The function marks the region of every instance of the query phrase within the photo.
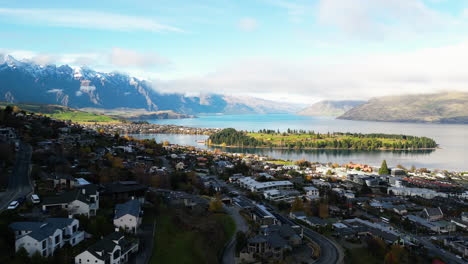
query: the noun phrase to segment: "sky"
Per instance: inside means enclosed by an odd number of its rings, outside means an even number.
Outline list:
[[[72,66],[86,66],[103,72],[118,71],[151,81],[155,90],[170,93],[174,92],[195,95],[207,93],[220,93],[230,95],[246,95],[292,103],[311,104],[319,100],[366,99],[378,96],[413,93],[426,93],[457,90],[468,92],[468,1],[464,0],[196,0],[152,0],[8,1],[0,0],[0,54],[9,54],[18,59],[26,59],[42,64],[68,64]]]

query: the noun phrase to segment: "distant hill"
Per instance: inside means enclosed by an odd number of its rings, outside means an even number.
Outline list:
[[[344,101],[330,101],[321,101],[314,104],[304,109],[296,114],[310,116],[339,116],[343,114],[349,110],[355,107],[366,103],[366,101],[342,100]]]
[[[112,109],[121,108],[144,109],[148,111],[164,111],[171,110],[178,113],[193,115],[202,113],[207,114],[249,114],[290,113],[295,112],[299,109],[289,104],[270,101],[249,97],[239,97],[216,94],[209,94],[197,96],[189,96],[179,93],[160,93],[153,83],[135,78],[118,72],[104,73],[85,67],[71,67],[67,65],[41,65],[28,61],[20,61],[8,55],[0,56],[0,100],[12,103],[20,103],[29,102],[60,105],[76,108],[93,108]]]
[[[379,121],[410,122],[450,123],[464,123],[468,124],[468,93],[460,92],[447,92],[443,93],[429,94],[394,96],[379,97],[372,99],[367,102],[348,111],[339,117],[339,119]]]
[[[16,106],[22,110],[33,113],[40,114],[56,119],[61,120],[69,120],[80,123],[85,122],[106,122],[104,123],[113,122],[111,123],[123,121],[120,118],[112,117],[101,114],[82,111],[63,106],[57,105],[42,104],[30,103],[14,104],[7,102],[0,102],[0,108],[3,108],[9,105],[12,106]]]
[[[171,110],[161,111],[148,111],[144,109],[135,109],[123,108],[111,109],[89,108],[83,108],[79,110],[87,112],[105,115],[118,118],[130,120],[141,120],[164,119],[173,119],[192,118],[196,116],[190,115],[177,113]]]

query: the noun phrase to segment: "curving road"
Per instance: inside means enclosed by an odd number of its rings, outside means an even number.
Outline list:
[[[314,242],[320,247],[320,256],[315,263],[320,264],[343,263],[343,256],[341,252],[338,248],[334,243],[324,236],[316,232],[309,229],[310,228],[303,227],[303,233],[305,237]],[[277,213],[273,213],[283,224],[294,225],[298,225],[297,223],[290,219],[282,215]]]
[[[5,210],[10,202],[19,198],[19,197],[26,196],[32,192],[32,188],[30,178],[30,168],[32,149],[30,145],[25,143],[21,143],[18,151],[16,154],[16,158],[15,165],[9,179],[7,191],[0,193],[0,211]]]

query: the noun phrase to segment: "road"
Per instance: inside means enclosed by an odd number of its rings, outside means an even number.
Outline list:
[[[30,177],[30,166],[31,160],[32,148],[29,144],[21,143],[18,151],[16,157],[15,165],[11,174],[10,175],[8,184],[7,191],[0,193],[0,211],[5,210],[10,202],[17,199],[22,196],[26,196],[32,192],[32,187]]]
[[[228,214],[232,217],[236,224],[236,231],[233,238],[231,240],[225,248],[224,251],[222,263],[225,264],[235,264],[235,255],[236,239],[235,235],[238,231],[247,232],[248,230],[248,226],[245,220],[239,213],[239,208],[235,206],[225,206],[225,209]]]
[[[320,264],[339,263],[343,263],[343,257],[342,253],[334,243],[324,236],[316,232],[309,229],[310,228],[303,227],[303,233],[305,237],[317,244],[320,248],[320,256],[315,263]],[[275,212],[274,216],[284,224],[293,225],[298,225],[298,224],[284,216]]]

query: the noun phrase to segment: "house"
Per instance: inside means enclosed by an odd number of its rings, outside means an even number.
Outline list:
[[[69,218],[48,218],[41,222],[14,222],[9,226],[15,235],[15,248],[16,252],[22,248],[26,250],[31,257],[35,252],[39,252],[43,257],[52,256],[57,249],[61,248],[66,244],[74,246],[84,240],[84,231],[79,230],[79,222],[77,219]]]
[[[96,243],[81,253],[75,256],[75,264],[85,264],[89,263],[98,264],[120,264],[127,263],[131,254],[138,251],[139,243],[137,240],[131,240],[127,239],[123,233],[119,232],[115,232],[100,240]]]
[[[444,239],[444,245],[451,248],[462,256],[467,258],[468,254],[468,238],[466,237],[448,237]]]
[[[320,227],[327,226],[328,224],[327,222],[322,219],[318,217],[312,216],[314,217],[305,217],[307,218],[303,221],[305,222],[311,226],[316,227]]]
[[[248,189],[253,192],[262,192],[268,190],[276,189],[281,190],[285,190],[292,189],[294,184],[289,181],[275,181],[263,182],[259,182],[254,179],[250,177],[245,177],[243,178],[238,180],[239,184],[242,188],[244,188]]]
[[[115,201],[127,201],[133,197],[140,200],[140,202],[145,203],[145,195],[148,189],[148,187],[144,185],[140,184],[135,181],[118,181],[120,182],[115,182],[102,184],[102,188],[100,194],[104,198],[109,199]]]
[[[468,212],[462,212],[461,216],[461,220],[465,222],[468,222]]]
[[[405,206],[403,205],[397,205],[393,207],[393,211],[398,214],[401,215],[406,215],[408,212]]]
[[[70,191],[62,193],[58,195],[44,198],[42,205],[42,211],[52,210],[56,208],[67,210],[70,215],[78,215],[82,214],[84,215],[91,216],[96,215],[96,213],[99,208],[99,193],[97,190],[97,186],[93,184],[82,186]]]
[[[305,213],[302,211],[298,211],[296,212],[290,212],[289,217],[293,219],[302,220],[304,221],[307,217]]]
[[[5,142],[10,144],[15,142],[16,138],[17,139],[15,131],[13,128],[8,127],[6,128],[0,128],[0,142]]]
[[[266,207],[262,205],[257,204],[252,208],[251,213],[251,215],[253,220],[258,223],[262,226],[266,226],[273,225],[277,224],[278,222],[277,218],[266,209]]]
[[[115,227],[132,233],[137,233],[138,228],[141,224],[142,220],[141,214],[142,216],[141,204],[139,200],[133,199],[121,204],[117,204],[115,207],[115,214],[113,222]]]
[[[288,225],[274,225],[262,229],[257,235],[248,239],[246,248],[240,252],[238,262],[242,263],[245,262],[249,263],[254,262],[259,258],[262,259],[268,259],[269,261],[282,260],[286,252],[291,251],[293,247],[302,243],[302,237],[293,228]]]
[[[312,186],[307,186],[303,188],[306,193],[306,199],[311,200],[319,199],[320,198],[319,194],[319,190],[316,188]]]
[[[422,216],[428,220],[429,221],[436,221],[440,220],[445,216],[439,206],[438,208],[425,208],[422,213]]]

